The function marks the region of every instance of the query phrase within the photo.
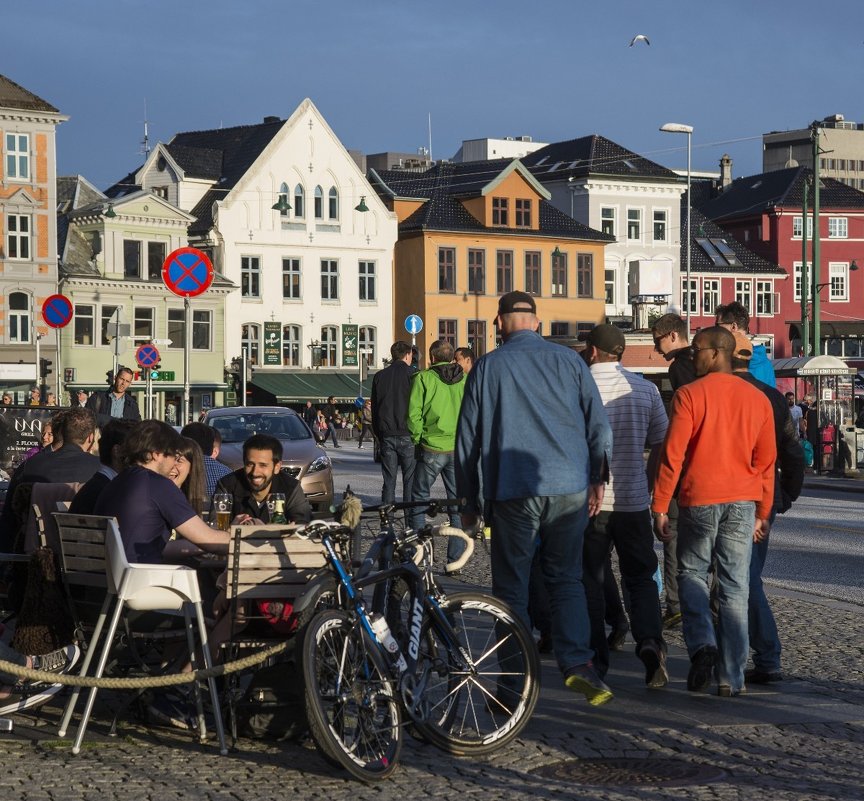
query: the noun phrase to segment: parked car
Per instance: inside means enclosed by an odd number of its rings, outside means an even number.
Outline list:
[[[283,446],[282,469],[299,480],[305,494],[315,512],[328,512],[333,502],[333,485],[332,464],[324,449],[318,444],[310,429],[298,414],[287,407],[231,407],[212,409],[207,412],[203,422],[217,429],[222,437],[222,445],[218,460],[233,470],[243,467],[243,443],[255,433],[268,434],[277,438]]]

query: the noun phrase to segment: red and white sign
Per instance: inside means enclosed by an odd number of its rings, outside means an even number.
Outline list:
[[[162,268],[162,278],[167,288],[175,294],[184,297],[194,297],[206,291],[212,283],[214,275],[212,263],[206,254],[196,248],[187,247],[177,249],[167,256]]]

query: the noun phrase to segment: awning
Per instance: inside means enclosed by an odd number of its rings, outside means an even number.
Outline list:
[[[858,321],[844,321],[826,322],[822,321],[820,324],[820,334],[821,338],[864,338],[864,322]],[[790,340],[801,339],[800,323],[792,323],[789,327],[789,336]]]
[[[365,398],[370,396],[372,379],[371,374],[360,386],[359,375],[341,372],[312,371],[272,372],[257,371],[249,385],[256,403],[276,403],[280,404],[303,403],[310,401],[314,404],[323,403],[332,395],[338,403],[352,403],[359,394]]]
[[[853,375],[857,372],[856,368],[849,367],[844,361],[836,357],[828,355],[818,355],[820,356],[798,357],[776,359],[772,361],[776,378],[789,378],[802,376],[824,376]]]

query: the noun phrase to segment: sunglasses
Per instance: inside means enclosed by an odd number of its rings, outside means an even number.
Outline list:
[[[653,343],[655,348],[658,348],[660,343],[672,333],[670,332],[662,335],[658,337],[653,337]]]
[[[691,356],[695,356],[697,352],[702,351],[710,350],[717,351],[726,351],[730,348],[720,347],[705,347],[689,346],[689,352]]]

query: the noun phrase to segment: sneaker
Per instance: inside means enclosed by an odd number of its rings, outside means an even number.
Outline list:
[[[667,611],[662,618],[663,628],[667,630],[674,628],[681,624],[682,619],[682,615],[680,611]]]
[[[43,704],[60,691],[64,685],[56,684],[51,685],[39,684],[17,685],[8,697],[0,700],[0,716],[9,715]]]
[[[720,697],[737,697],[746,693],[746,686],[742,686],[741,688],[733,690],[731,686],[727,684],[719,684],[717,694]]]
[[[541,634],[537,642],[538,650],[540,654],[552,654],[554,650],[551,634]]]
[[[574,691],[583,693],[590,704],[594,706],[605,704],[613,698],[613,693],[594,670],[591,662],[585,665],[578,665],[569,669],[566,673],[564,681],[566,686]]]
[[[693,655],[687,681],[687,689],[692,692],[702,692],[708,688],[713,678],[714,670],[718,660],[718,652],[715,646],[706,645],[701,648]]]
[[[607,637],[607,642],[610,650],[617,651],[623,651],[626,638],[629,631],[629,628],[614,629]]]
[[[46,654],[31,656],[33,669],[59,674],[63,674],[69,672],[76,663],[80,657],[80,650],[78,646],[74,644],[69,645]]]
[[[745,682],[751,684],[768,684],[783,681],[783,674],[779,671],[766,671],[756,668],[745,670]]]
[[[645,666],[645,678],[646,686],[653,689],[664,688],[668,683],[668,674],[666,664],[666,653],[662,646],[654,640],[645,640],[641,645],[638,651],[638,656]]]
[[[188,704],[179,701],[167,695],[162,695],[155,698],[147,708],[147,714],[150,722],[185,730],[193,728],[189,713]]]

